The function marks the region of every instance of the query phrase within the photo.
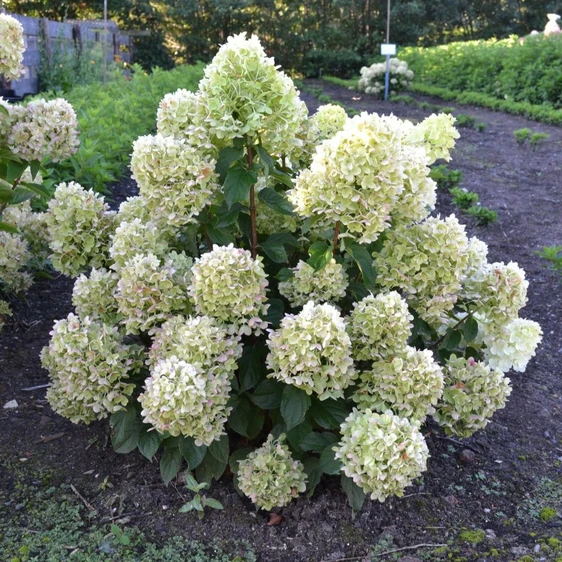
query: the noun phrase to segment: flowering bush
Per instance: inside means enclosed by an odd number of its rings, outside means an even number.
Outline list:
[[[435,183],[429,179],[429,165],[437,158],[447,158],[457,136],[451,117],[433,116],[416,125],[395,118],[364,114],[348,119],[339,108],[327,107],[308,120],[292,83],[265,55],[256,37],[231,37],[208,68],[198,93],[176,92],[163,99],[158,115],[158,136],[138,139],[132,159],[141,194],[123,203],[114,217],[102,199],[73,184],[60,184],[48,213],[49,238],[58,269],[77,277],[73,297],[78,316],[57,324],[43,360],[55,382],[48,398],[56,410],[76,421],[90,421],[111,413],[113,446],[123,454],[137,448],[150,460],[161,450],[160,467],[165,483],[175,477],[184,461],[200,482],[220,478],[229,463],[239,490],[265,510],[284,505],[305,490],[311,495],[323,474],[339,474],[353,509],[359,509],[366,493],[381,501],[402,491],[425,470],[429,452],[420,428],[429,414],[449,433],[465,436],[484,426],[510,393],[504,370],[524,368],[541,340],[540,326],[518,315],[527,298],[524,274],[515,264],[488,264],[484,243],[468,237],[456,218],[428,217],[435,200]]]
[[[45,244],[46,234],[45,214],[32,211],[30,203],[31,198],[46,200],[51,194],[42,184],[41,161],[47,157],[56,162],[65,159],[75,152],[78,145],[76,116],[71,105],[63,99],[33,101],[26,106],[9,104],[0,98],[0,299],[2,306],[2,319],[8,315],[9,306],[1,297],[27,290],[32,282],[32,274],[34,270],[42,269],[47,265],[48,249]],[[24,46],[23,27],[15,18],[0,13],[0,74],[8,80],[15,80],[21,75]]]
[[[360,71],[361,77],[358,83],[358,90],[366,93],[380,97],[384,94],[385,86],[385,78],[387,65],[385,61],[379,63],[375,63],[368,67],[362,67]],[[396,93],[408,88],[412,82],[414,77],[413,71],[408,68],[408,63],[397,58],[390,58],[389,65],[389,92]]]

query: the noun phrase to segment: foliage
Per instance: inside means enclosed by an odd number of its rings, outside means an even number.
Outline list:
[[[130,80],[121,76],[106,84],[96,83],[74,88],[64,95],[74,107],[77,114],[80,133],[81,146],[76,154],[53,168],[50,175],[56,183],[75,181],[86,187],[103,192],[105,184],[120,177],[125,171],[133,142],[138,136],[148,134],[154,127],[154,119],[160,99],[167,93],[180,87],[194,90],[202,74],[202,65],[192,67],[180,67],[170,71],[156,70],[151,74],[147,74],[137,66]],[[54,97],[54,92],[47,97]]]
[[[476,355],[486,371],[488,360],[501,363],[456,412],[454,400],[448,402],[447,427],[464,435],[471,429],[448,421],[470,410],[483,424],[504,401],[485,402],[482,395],[510,389],[504,370],[524,367],[541,339],[540,326],[517,316],[526,299],[527,281],[517,264],[487,263],[485,243],[469,238],[456,218],[429,217],[437,192],[428,167],[438,158],[449,159],[457,136],[452,115],[434,115],[417,125],[389,116],[362,114],[349,119],[332,106],[309,120],[293,84],[266,55],[256,38],[230,37],[208,69],[196,95],[178,92],[162,100],[158,135],[135,146],[134,171],[141,183],[141,195],[123,204],[114,220],[115,233],[107,248],[103,233],[64,242],[98,248],[99,253],[76,265],[75,273],[86,272],[94,261],[106,268],[76,281],[77,313],[98,315],[71,319],[79,328],[66,334],[59,323],[42,359],[54,381],[83,381],[86,400],[75,402],[80,409],[91,403],[91,419],[111,414],[113,448],[124,454],[137,449],[149,460],[158,455],[163,479],[169,484],[185,463],[199,483],[220,479],[229,465],[237,488],[266,510],[285,504],[305,490],[311,496],[323,475],[338,475],[354,511],[359,509],[366,493],[381,501],[404,490],[425,468],[428,450],[420,427],[425,417],[442,407],[446,363],[453,353],[462,360]],[[48,399],[55,405],[72,401],[73,389],[55,383]],[[116,394],[105,394],[108,361],[115,361]],[[179,142],[187,156],[167,160],[160,148]],[[52,218],[52,232],[65,228],[65,213]],[[513,347],[512,336],[522,337],[523,347]],[[96,359],[92,340],[105,357]],[[63,357],[61,341],[68,342],[67,356]],[[110,214],[100,206],[100,218]],[[85,374],[89,361],[94,372]]]
[[[456,125],[459,127],[473,128],[475,126],[475,122],[476,122],[475,118],[467,114],[460,113],[455,115],[456,121]]]
[[[349,49],[329,50],[317,49],[313,49],[305,53],[303,61],[303,72],[306,77],[311,78],[320,78],[326,74],[332,75],[344,79],[349,79],[358,72],[363,63],[362,58],[355,52]]]
[[[472,206],[478,203],[479,199],[478,194],[465,189],[460,187],[456,187],[449,190],[452,196],[453,203],[461,209],[466,210]]]
[[[553,245],[551,246],[546,246],[541,250],[536,252],[540,257],[549,261],[553,269],[562,273],[562,245]]]
[[[522,129],[515,130],[513,134],[515,139],[520,146],[524,145],[526,141],[531,137],[532,131],[530,128],[520,128]]]
[[[463,174],[461,170],[449,168],[447,164],[433,165],[429,176],[437,183],[437,188],[451,190],[457,188],[463,179]]]
[[[42,175],[46,172],[40,163],[49,159],[54,162],[62,161],[75,152],[78,144],[76,115],[71,105],[63,99],[45,100],[36,100],[27,105],[11,105],[0,98],[0,297],[25,291],[32,283],[31,273],[45,267],[48,253],[45,243],[45,214],[32,212],[31,201],[43,203],[49,198],[51,193],[42,183]],[[23,28],[15,19],[0,13],[0,28],[9,41],[2,41],[0,72],[11,78],[16,78],[20,75],[23,52]],[[9,305],[0,298],[2,321],[10,314]]]
[[[212,498],[209,498],[205,495],[201,495],[199,492],[209,487],[209,483],[198,483],[190,473],[186,473],[185,479],[187,488],[194,493],[194,498],[182,506],[179,511],[181,513],[186,513],[197,510],[199,519],[203,519],[206,507],[217,510],[221,510],[224,509],[223,505],[218,501]]]
[[[368,67],[364,67],[360,69],[361,77],[356,88],[360,91],[380,97],[384,95],[387,65],[387,62],[377,62]],[[408,63],[399,59],[394,57],[389,59],[389,93],[397,93],[409,87],[414,77],[414,73],[408,69]]]
[[[530,144],[532,150],[535,151],[538,146],[542,144],[551,136],[546,133],[534,133],[530,136],[529,141],[529,146]]]
[[[479,204],[470,206],[467,210],[467,213],[471,216],[476,219],[477,223],[484,226],[497,221],[497,211],[495,211]]]

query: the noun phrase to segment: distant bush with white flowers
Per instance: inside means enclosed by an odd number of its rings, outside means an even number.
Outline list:
[[[197,94],[182,90],[164,97],[158,113],[158,135],[140,138],[133,147],[132,169],[141,190],[112,214],[102,198],[74,184],[60,184],[48,212],[49,239],[56,268],[76,278],[73,300],[77,314],[57,323],[42,358],[54,382],[48,397],[54,409],[74,421],[86,423],[110,415],[114,449],[125,454],[137,448],[150,460],[157,454],[165,483],[173,479],[184,462],[199,482],[221,478],[228,464],[238,489],[264,510],[283,506],[304,491],[311,495],[323,475],[340,475],[353,509],[359,509],[366,494],[379,501],[399,494],[426,470],[429,455],[423,425],[430,416],[450,435],[467,436],[484,427],[510,394],[508,369],[524,370],[543,335],[537,323],[518,317],[526,301],[527,281],[517,264],[487,263],[486,244],[468,236],[456,217],[430,216],[437,197],[429,166],[438,158],[449,159],[457,135],[451,115],[434,115],[416,125],[391,116],[362,114],[350,119],[341,109],[329,105],[309,119],[293,83],[265,54],[256,37],[230,37],[209,66]]]
[[[375,63],[368,67],[362,67],[360,71],[361,77],[358,83],[358,90],[374,96],[380,97],[384,96],[387,62],[381,62]],[[389,65],[389,93],[397,93],[406,89],[411,85],[414,77],[414,72],[408,68],[408,63],[397,58],[390,58]]]

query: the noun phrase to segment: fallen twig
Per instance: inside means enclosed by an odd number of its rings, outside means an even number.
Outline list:
[[[87,509],[91,511],[95,511],[95,509],[78,491],[72,483],[70,487],[73,492],[83,503],[87,508]]]
[[[377,554],[373,554],[350,557],[340,558],[333,560],[329,561],[330,562],[348,562],[357,561],[371,557],[379,557],[384,556],[398,552],[409,550],[415,550],[421,548],[436,548],[448,546],[445,544],[422,543],[415,545],[402,547],[385,551]],[[329,562],[327,560],[323,560],[322,562]]]
[[[21,390],[28,392],[41,389],[47,388],[51,386],[51,383],[47,383],[43,384],[30,387],[24,388]]]
[[[35,444],[47,443],[53,441],[62,437],[65,435],[65,432],[55,434],[51,435],[42,437],[36,441],[35,440]]]
[[[474,447],[470,445],[459,441],[449,437],[437,436],[436,436],[438,439],[448,441],[466,449],[468,449],[476,453],[481,455],[485,453],[480,449]]]

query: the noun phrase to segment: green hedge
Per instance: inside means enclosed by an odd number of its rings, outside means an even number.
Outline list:
[[[86,187],[103,192],[105,183],[121,178],[128,165],[133,143],[139,136],[154,133],[155,117],[159,102],[165,94],[181,88],[196,90],[204,70],[204,65],[200,64],[193,66],[185,66],[166,71],[155,69],[151,74],[147,74],[138,67],[130,79],[120,78],[105,84],[94,84],[75,88],[64,96],[73,105],[78,117],[81,145],[79,151],[71,158],[53,167],[50,177],[56,183],[63,181],[76,181]],[[41,97],[53,98],[58,96],[54,94],[41,94]]]
[[[495,40],[460,42],[430,48],[408,47],[400,50],[400,58],[407,61],[410,68],[414,71],[416,83],[426,86],[434,86],[458,92],[476,92],[509,102],[521,102],[536,105],[544,105],[554,109],[562,108],[562,36],[558,35],[547,37],[538,35],[526,37],[522,42],[516,36],[499,41]]]

